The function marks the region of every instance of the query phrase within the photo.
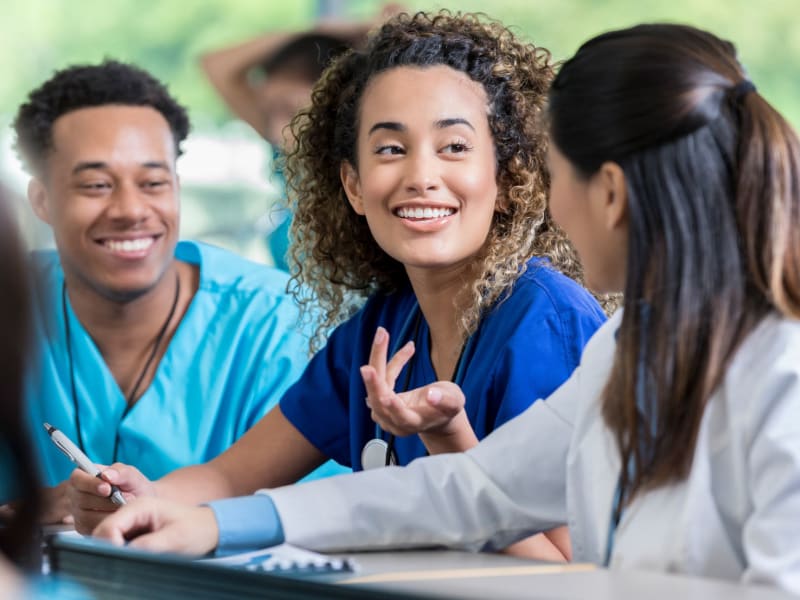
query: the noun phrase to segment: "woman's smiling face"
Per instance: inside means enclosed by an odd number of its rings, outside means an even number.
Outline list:
[[[425,67],[395,67],[376,76],[370,81],[361,99],[357,149],[357,170],[347,163],[342,166],[342,178],[348,198],[355,211],[365,216],[373,236],[382,249],[408,268],[437,269],[469,264],[484,244],[491,226],[497,198],[495,146],[489,125],[487,97],[483,87],[461,72],[446,66]]]

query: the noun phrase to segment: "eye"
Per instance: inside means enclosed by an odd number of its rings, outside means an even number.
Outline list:
[[[142,186],[145,190],[158,190],[164,188],[168,185],[168,181],[164,180],[148,180],[143,183]]]
[[[453,154],[457,154],[467,152],[472,150],[472,146],[470,146],[467,142],[462,140],[458,140],[450,143],[443,147],[441,151],[445,153]]]
[[[94,192],[99,192],[107,190],[111,188],[111,184],[109,182],[101,181],[92,181],[90,182],[82,182],[78,184],[78,188],[82,191],[91,193]]]
[[[375,149],[375,154],[384,155],[400,155],[405,153],[404,149],[401,146],[393,144],[387,144],[379,146]]]

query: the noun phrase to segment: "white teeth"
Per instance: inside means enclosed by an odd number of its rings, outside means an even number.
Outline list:
[[[426,219],[441,218],[454,214],[455,210],[451,208],[435,208],[427,207],[423,208],[419,207],[415,208],[411,207],[403,207],[396,210],[397,215],[402,218]]]
[[[150,237],[131,240],[105,240],[104,244],[109,250],[117,252],[140,252],[146,250],[154,243],[154,239]]]

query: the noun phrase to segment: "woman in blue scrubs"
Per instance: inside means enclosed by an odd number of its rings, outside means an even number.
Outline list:
[[[558,387],[577,365],[583,346],[605,319],[599,304],[578,283],[581,271],[573,250],[546,211],[545,140],[535,125],[553,72],[548,51],[519,41],[503,25],[475,17],[444,14],[394,17],[373,36],[364,50],[351,52],[335,61],[314,91],[312,105],[292,123],[297,145],[288,162],[289,197],[295,198],[293,288],[307,312],[321,315],[316,342],[325,344],[281,403],[227,452],[204,466],[179,470],[152,485],[127,466],[111,470],[106,477],[134,496],[151,494],[198,502],[293,482],[328,456],[357,470],[389,464],[406,464],[426,454],[463,451]],[[462,406],[445,406],[434,397],[414,406],[391,405],[392,394],[367,395],[365,380],[400,392],[445,378],[464,388],[468,401]],[[73,475],[79,529],[88,530],[111,505],[95,496],[106,493],[107,485]],[[528,553],[542,558],[559,558],[570,554],[564,543],[559,553],[541,537],[542,546]],[[391,357],[387,368],[373,368],[383,357]]]

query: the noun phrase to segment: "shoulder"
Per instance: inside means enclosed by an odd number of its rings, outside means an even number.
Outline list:
[[[747,336],[734,356],[724,376],[721,395],[728,407],[731,418],[741,421],[750,439],[761,431],[771,431],[773,435],[800,436],[800,321],[788,319],[773,314],[764,318],[760,324]]]
[[[540,258],[533,258],[528,261],[526,271],[521,275],[512,292],[511,297],[517,296],[521,299],[534,298],[545,308],[557,312],[564,312],[577,311],[596,316],[601,322],[605,320],[605,316],[601,308],[589,291],[572,279],[554,269],[546,259]]]
[[[558,338],[563,346],[569,346],[575,342],[582,348],[583,344],[606,319],[601,307],[589,292],[570,278],[556,271],[544,259],[532,259],[511,289],[483,319],[481,327],[485,324],[502,335],[527,337],[531,343],[537,343],[536,338],[543,335]]]
[[[218,292],[283,296],[287,294],[288,274],[275,268],[246,259],[230,251],[205,243],[193,241],[181,241],[176,248],[175,255],[177,259],[197,266],[200,271],[200,289],[209,292]]]

